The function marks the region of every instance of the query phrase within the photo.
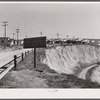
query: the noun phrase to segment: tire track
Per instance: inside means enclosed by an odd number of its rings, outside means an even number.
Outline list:
[[[84,69],[83,70],[78,76],[78,78],[81,78],[85,80],[90,80],[90,77],[94,69],[99,66],[99,64],[95,64],[93,65],[92,65]]]

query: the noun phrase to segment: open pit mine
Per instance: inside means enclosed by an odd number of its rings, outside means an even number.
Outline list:
[[[74,45],[70,46],[59,46],[52,48],[50,48],[46,49],[46,56],[43,60],[43,63],[47,65],[52,69],[58,72],[59,73],[70,74],[82,79],[91,81],[92,82],[96,82],[100,84],[100,47],[87,45]]]

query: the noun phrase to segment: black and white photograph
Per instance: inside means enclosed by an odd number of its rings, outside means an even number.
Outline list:
[[[14,3],[8,2],[4,3],[0,2],[0,88],[3,89],[54,89],[52,90],[47,90],[50,92],[58,92],[58,89],[100,89],[100,3],[77,3],[79,2],[71,3],[66,2],[64,3],[53,3],[55,2],[50,3],[46,2],[47,3],[39,3],[33,2],[29,3],[21,2],[12,2]]]

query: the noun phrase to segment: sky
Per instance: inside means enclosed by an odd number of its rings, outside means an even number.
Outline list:
[[[1,3],[0,1],[0,36],[4,36],[4,27],[2,22],[7,21],[8,21],[7,32],[7,36],[12,38],[13,37],[13,33],[17,33],[16,32],[17,27],[20,29],[19,36],[20,39],[27,37],[26,36],[30,38],[31,37],[39,37],[41,31],[43,34],[43,36],[47,36],[47,38],[55,38],[57,37],[57,33],[59,33],[59,37],[62,38],[67,38],[67,34],[71,39],[74,35],[75,38],[95,38],[99,39],[100,37],[100,3],[33,3],[35,2],[31,3]],[[14,39],[15,37],[16,39],[16,34],[15,35]]]

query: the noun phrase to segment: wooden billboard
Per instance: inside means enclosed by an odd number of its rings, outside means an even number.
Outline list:
[[[24,41],[24,48],[46,48],[46,37],[37,37],[33,38],[25,38]]]

